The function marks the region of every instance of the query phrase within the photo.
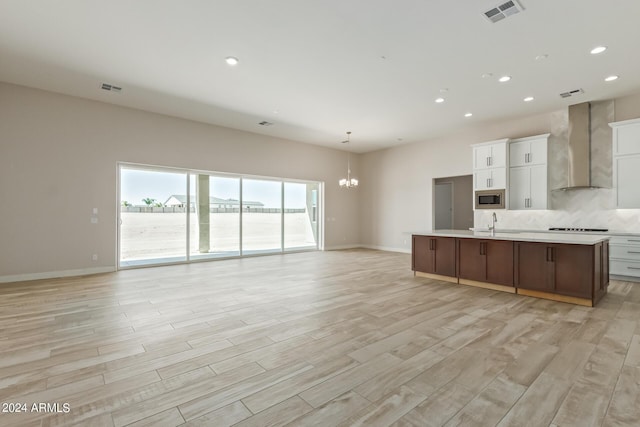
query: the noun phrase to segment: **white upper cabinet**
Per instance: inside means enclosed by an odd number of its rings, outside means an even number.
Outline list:
[[[547,209],[548,201],[547,156],[547,145],[549,133],[537,136],[512,140],[509,145],[509,209],[513,210],[536,209]]]
[[[616,208],[640,208],[640,160],[640,119],[634,119],[610,124],[613,130],[613,183],[616,193]]]
[[[482,169],[506,167],[507,151],[507,143],[508,139],[501,140],[485,143],[473,145],[474,169]]]
[[[533,209],[536,210],[547,209],[548,203],[547,174],[547,170],[546,165],[533,165],[525,167],[516,167],[510,168],[509,187],[509,210],[516,210]]]
[[[473,164],[474,190],[506,189],[507,183],[507,172],[506,168],[507,160],[507,144],[508,138],[496,141],[473,145]]]
[[[547,164],[547,142],[549,134],[546,134],[533,137],[514,140],[509,144],[509,167],[542,164]]]
[[[613,156],[635,154],[640,154],[640,119],[635,119],[621,122],[611,123],[610,125],[613,129]]]
[[[475,190],[505,189],[506,189],[506,168],[493,168],[489,169],[482,169],[474,171],[474,176]]]

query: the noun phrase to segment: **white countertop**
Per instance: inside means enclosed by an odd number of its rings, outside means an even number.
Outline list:
[[[410,234],[417,235],[436,236],[445,237],[468,238],[502,240],[552,243],[592,245],[604,241],[609,240],[609,234],[602,235],[584,234],[553,232],[518,232],[514,231],[508,232],[497,231],[494,235],[487,231],[455,230],[434,230],[436,231],[414,232]]]
[[[562,231],[557,231],[534,229],[502,229],[498,227],[496,230],[501,233],[550,233],[557,234],[555,233],[568,234],[590,235],[611,236],[627,236],[640,237],[640,231],[629,231],[613,230],[609,230],[605,232],[583,231],[574,231],[570,232]],[[485,228],[475,228],[469,229],[473,231],[484,232],[488,232],[488,230],[485,226]]]

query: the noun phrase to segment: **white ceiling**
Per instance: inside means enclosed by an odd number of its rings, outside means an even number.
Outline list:
[[[281,0],[277,1],[255,0],[1,0],[0,5],[0,81],[4,81],[293,140],[343,149],[345,131],[353,131],[349,150],[363,152],[410,142],[420,141],[480,122],[552,111],[579,102],[612,98],[640,90],[640,0],[522,0],[525,11],[493,25],[481,13],[503,2],[490,0]],[[100,90],[102,81],[123,87],[120,95]],[[559,93],[583,87],[585,94],[564,100]],[[588,51],[600,44],[610,48],[603,54],[593,56]],[[223,61],[226,56],[236,56],[241,62],[232,68]],[[514,77],[509,83],[497,83],[497,77],[505,74]],[[604,78],[615,73],[620,79],[606,84]],[[275,123],[269,127],[257,125],[262,119]],[[441,105],[433,102],[441,94],[446,100]],[[522,102],[525,96],[535,96],[533,103]],[[548,54],[547,60],[535,60],[541,54]],[[481,78],[483,73],[493,73],[493,78]]]

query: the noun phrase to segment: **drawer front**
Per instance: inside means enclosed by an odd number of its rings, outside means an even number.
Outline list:
[[[610,245],[627,245],[636,246],[640,249],[640,236],[612,236],[610,239]]]
[[[629,276],[636,277],[640,277],[640,261],[630,261],[610,259],[610,274],[614,275]]]
[[[614,245],[610,245],[610,259],[618,259],[629,260],[640,261],[640,246]]]

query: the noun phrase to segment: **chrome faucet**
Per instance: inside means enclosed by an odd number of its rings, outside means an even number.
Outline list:
[[[494,211],[492,214],[492,222],[490,226],[488,227],[491,232],[492,236],[495,235],[495,224],[497,221],[496,213]]]

